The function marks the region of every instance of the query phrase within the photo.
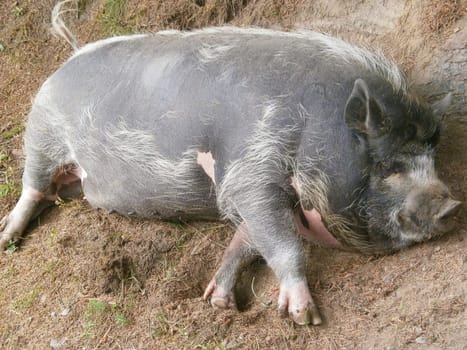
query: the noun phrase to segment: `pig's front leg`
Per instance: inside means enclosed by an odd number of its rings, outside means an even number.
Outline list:
[[[317,308],[313,301],[309,290],[305,273],[303,246],[295,227],[294,214],[287,194],[280,186],[270,184],[263,186],[259,185],[247,192],[237,191],[230,197],[229,204],[233,206],[245,223],[248,229],[250,243],[261,254],[277,276],[280,282],[280,290],[278,304],[279,311],[282,316],[290,315],[297,324],[309,324],[318,325],[322,322]]]
[[[249,240],[247,228],[245,224],[241,223],[238,227],[229,245],[225,251],[222,260],[221,265],[208,285],[203,296],[204,300],[208,300],[213,307],[218,308],[232,308],[236,307],[235,299],[233,291],[238,274],[243,267],[252,261],[257,254],[257,252],[252,246]]]

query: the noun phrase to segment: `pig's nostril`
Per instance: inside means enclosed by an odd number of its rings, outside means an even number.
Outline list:
[[[461,207],[461,202],[456,200],[448,199],[444,205],[441,208],[437,216],[438,221],[439,220],[446,220],[450,218],[458,213]]]

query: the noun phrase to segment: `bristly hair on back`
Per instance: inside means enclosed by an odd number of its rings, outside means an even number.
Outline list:
[[[252,27],[246,27],[222,26],[220,27],[211,27],[189,31],[168,30],[159,32],[153,35],[177,35],[186,37],[190,36],[216,34],[217,35],[228,34],[249,35],[280,36],[308,40],[320,44],[325,53],[330,57],[338,57],[349,62],[355,62],[365,67],[388,82],[389,82],[395,92],[403,96],[408,97],[408,91],[409,85],[406,76],[397,65],[388,59],[380,52],[374,53],[367,49],[350,44],[338,38],[322,33],[304,30],[292,32],[288,32]],[[62,20],[61,15],[67,12],[77,11],[73,9],[67,9],[63,10],[62,6],[74,0],[65,0],[56,4],[52,11],[52,32],[66,40],[73,48],[75,52],[81,51],[77,40]],[[92,43],[93,47],[97,45],[101,46],[111,42],[130,39],[133,37],[141,37],[141,35],[130,35],[123,37],[116,37]]]
[[[217,35],[225,34],[277,36],[287,37],[311,41],[322,45],[322,48],[329,57],[338,57],[349,62],[355,62],[365,67],[391,84],[395,92],[399,93],[403,96],[408,95],[409,84],[406,76],[396,64],[387,58],[380,52],[373,52],[368,49],[353,45],[333,36],[327,34],[305,30],[290,32],[279,31],[268,29],[253,27],[244,27],[223,26],[219,27],[211,27],[189,31],[182,31],[172,30],[160,31],[155,35],[178,35],[186,37],[200,35],[219,34]]]

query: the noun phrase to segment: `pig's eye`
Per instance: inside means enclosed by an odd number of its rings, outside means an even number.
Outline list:
[[[410,140],[415,138],[417,133],[417,129],[415,125],[411,124],[409,124],[406,128],[405,132],[406,138]]]
[[[438,127],[433,134],[426,140],[426,142],[429,146],[434,147],[438,144],[440,136],[440,131]]]
[[[379,173],[379,174],[382,178],[386,178],[392,175],[398,174],[403,172],[404,171],[404,167],[402,163],[393,161],[383,161],[379,163],[378,162],[377,169]]]

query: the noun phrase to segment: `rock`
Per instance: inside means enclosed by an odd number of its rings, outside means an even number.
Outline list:
[[[422,336],[418,337],[415,340],[416,343],[419,344],[426,344],[428,343],[428,339],[426,337]]]
[[[51,339],[50,344],[51,348],[56,349],[62,348],[65,344],[66,340],[66,338],[62,338],[62,339],[55,340],[57,339]]]
[[[66,316],[70,313],[71,309],[68,307],[64,309],[60,312],[60,316]]]

